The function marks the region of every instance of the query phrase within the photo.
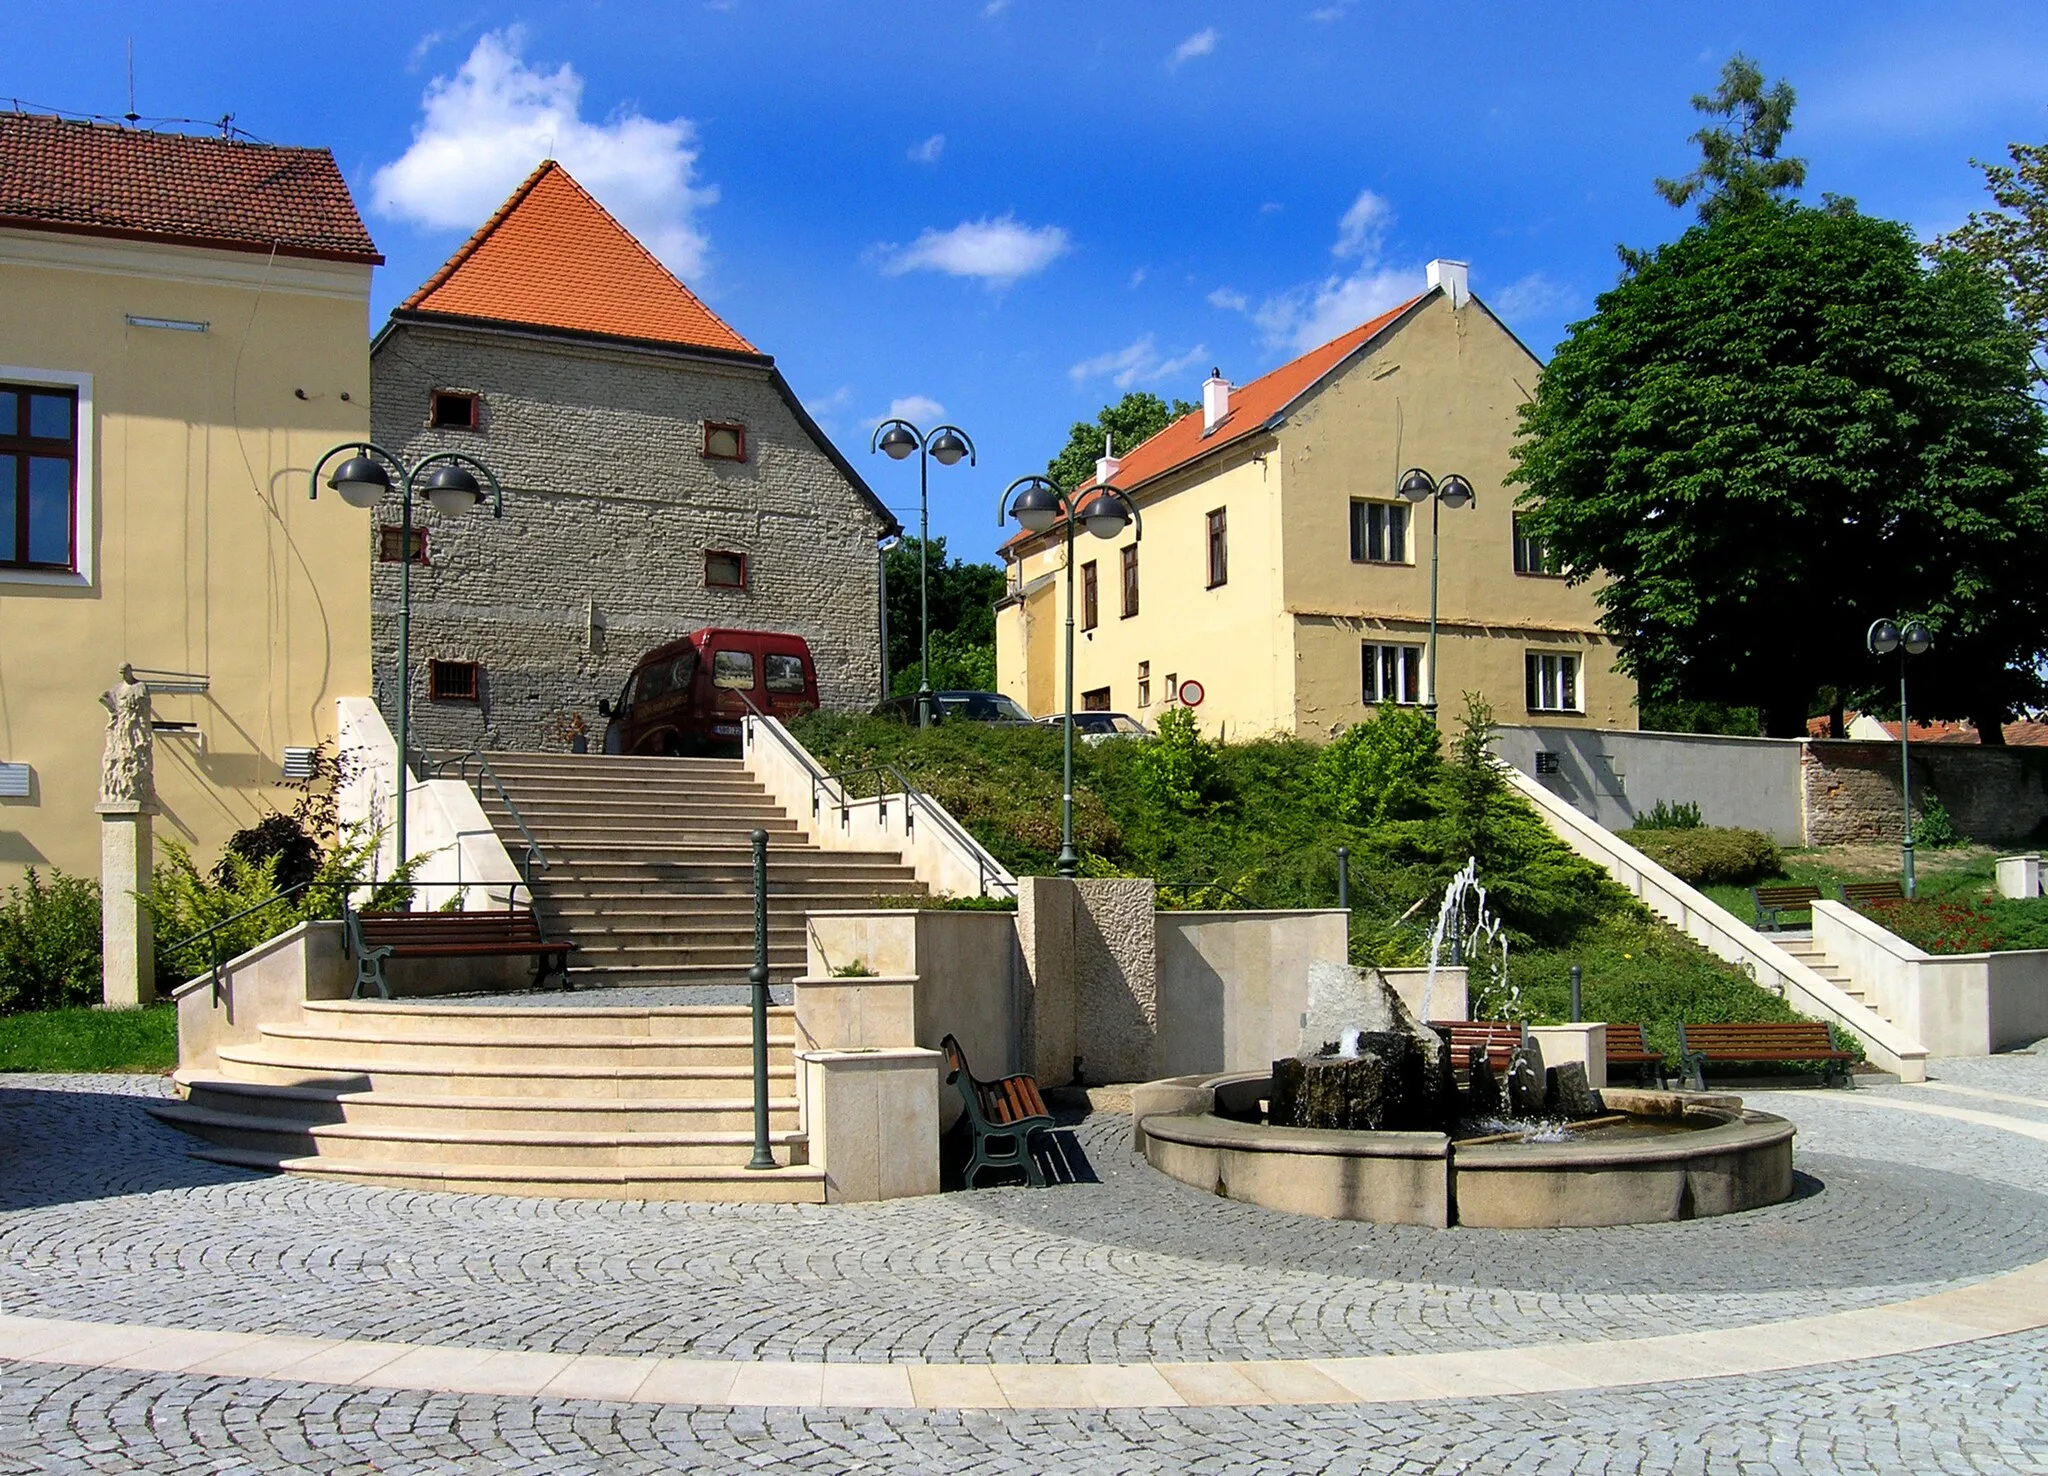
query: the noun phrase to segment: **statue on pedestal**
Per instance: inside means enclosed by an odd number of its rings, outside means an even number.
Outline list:
[[[109,712],[102,764],[100,806],[149,808],[153,806],[153,742],[149,686],[136,680],[131,666],[123,665],[119,682],[99,699]]]

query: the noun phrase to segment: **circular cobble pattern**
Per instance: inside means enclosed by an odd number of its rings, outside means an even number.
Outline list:
[[[0,1186],[0,1304],[12,1313],[555,1351],[780,1359],[1088,1362],[1312,1357],[1490,1347],[1743,1324],[1891,1301],[2048,1257],[2048,1207],[2039,1144],[1981,1127],[1786,1093],[1772,1103],[1802,1123],[1802,1194],[1784,1205],[1721,1220],[1620,1229],[1514,1233],[1357,1225],[1286,1216],[1200,1194],[1154,1173],[1129,1153],[1127,1121],[1098,1115],[1071,1129],[1100,1182],[838,1207],[653,1205],[432,1194],[242,1174],[188,1159],[189,1141],[146,1116],[147,1080],[20,1079],[0,1093],[0,1137],[15,1160]]]

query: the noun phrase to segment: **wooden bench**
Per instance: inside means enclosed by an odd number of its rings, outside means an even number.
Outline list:
[[[1905,899],[1902,883],[1897,880],[1871,882],[1851,882],[1842,884],[1841,889],[1844,902],[1851,907],[1860,908],[1868,904],[1901,901]]]
[[[1505,1075],[1514,1052],[1522,1045],[1525,1038],[1524,1026],[1504,1021],[1430,1021],[1430,1027],[1445,1035],[1450,1045],[1454,1067],[1462,1064],[1468,1067],[1475,1057],[1482,1052],[1496,1076]]]
[[[384,969],[385,960],[395,957],[456,957],[531,956],[538,960],[537,982],[544,982],[550,974],[566,972],[568,954],[578,947],[572,940],[545,937],[532,910],[520,906],[503,911],[451,912],[358,912],[352,907],[345,910],[347,944],[356,959],[357,973],[351,997],[363,997],[370,988],[385,1000],[391,997]]]
[[[1644,1028],[1640,1023],[1610,1023],[1606,1027],[1606,1063],[1609,1082],[1613,1082],[1619,1072],[1632,1073],[1641,1085],[1661,1087],[1664,1079],[1666,1059],[1662,1052],[1650,1049]]]
[[[1824,1082],[1848,1084],[1847,1065],[1857,1057],[1835,1048],[1827,1025],[1820,1022],[1790,1022],[1687,1025],[1681,1022],[1678,1026],[1682,1077],[1697,1090],[1705,1090],[1704,1072],[1707,1065],[1735,1062],[1818,1062],[1822,1064]]]
[[[956,1038],[948,1033],[940,1043],[948,1065],[947,1085],[958,1085],[972,1130],[972,1155],[964,1175],[967,1188],[975,1188],[980,1172],[995,1168],[1021,1168],[1032,1186],[1045,1187],[1047,1179],[1029,1149],[1033,1134],[1052,1128],[1052,1119],[1033,1076],[1021,1074],[989,1081],[976,1079]]]
[[[1822,890],[1817,886],[1802,884],[1775,886],[1758,886],[1750,888],[1755,911],[1755,927],[1760,931],[1768,931],[1782,926],[1781,914],[1785,912],[1810,911],[1812,903],[1822,898]]]

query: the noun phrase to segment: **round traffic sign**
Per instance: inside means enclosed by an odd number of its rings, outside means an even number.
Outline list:
[[[1178,685],[1178,696],[1181,704],[1190,708],[1199,706],[1205,698],[1205,689],[1199,681],[1187,678]]]

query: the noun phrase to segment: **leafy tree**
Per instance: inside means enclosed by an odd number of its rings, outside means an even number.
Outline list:
[[[1174,705],[1157,719],[1153,738],[1140,746],[1132,759],[1140,792],[1158,803],[1184,813],[1196,813],[1217,798],[1219,745],[1203,738],[1192,709]]]
[[[2008,306],[2033,339],[2032,375],[2036,384],[2048,389],[2048,144],[2032,145],[2015,143],[2008,146],[2010,166],[1973,162],[1983,171],[1997,210],[1972,213],[1960,228],[1935,243],[1935,252],[1956,251],[1992,271],[2002,282]]]
[[[932,687],[988,690],[994,679],[994,604],[1004,594],[1005,576],[1001,566],[948,558],[944,537],[930,540],[927,571],[932,639]],[[884,555],[888,621],[888,649],[891,691],[897,694],[917,692],[920,655],[919,540],[909,536]]]
[[[1094,422],[1075,422],[1066,447],[1048,463],[1047,476],[1064,490],[1074,488],[1093,479],[1096,460],[1102,456],[1105,432],[1116,455],[1122,456],[1181,417],[1200,407],[1176,398],[1171,404],[1148,392],[1132,391],[1116,404],[1103,407]]]
[[[1797,95],[1783,79],[1766,89],[1761,72],[1752,60],[1738,53],[1725,64],[1716,93],[1695,95],[1691,105],[1700,113],[1739,121],[1739,127],[1706,126],[1690,137],[1701,148],[1702,162],[1693,172],[1678,180],[1656,179],[1656,190],[1670,204],[1678,208],[1697,200],[1700,219],[1708,221],[1725,212],[1744,209],[1802,187],[1806,172],[1804,160],[1778,157]]]
[[[1823,681],[1852,691],[1896,679],[1896,663],[1872,660],[1863,633],[1878,616],[1918,615],[1935,630],[1941,655],[1913,666],[1914,706],[1930,715],[1969,716],[1992,742],[2006,716],[2041,693],[2035,664],[2048,645],[2036,613],[2048,591],[2048,488],[2043,488],[2043,414],[2028,396],[2028,335],[2006,317],[1992,276],[1952,252],[1926,264],[1908,229],[1835,202],[1821,211],[1774,198],[1755,158],[1705,147],[1702,175],[1721,203],[1673,243],[1624,257],[1624,276],[1556,352],[1523,416],[1514,472],[1530,522],[1579,581],[1604,570],[1603,623],[1652,702],[1682,699],[1761,708],[1768,734],[1796,736]],[[1784,120],[1780,114],[1748,149],[1774,155]]]
[[[1315,794],[1327,813],[1353,825],[1368,826],[1387,818],[1409,818],[1426,811],[1428,793],[1441,765],[1439,731],[1433,717],[1422,709],[1384,706],[1371,718],[1351,726],[1319,751],[1313,775]]]

